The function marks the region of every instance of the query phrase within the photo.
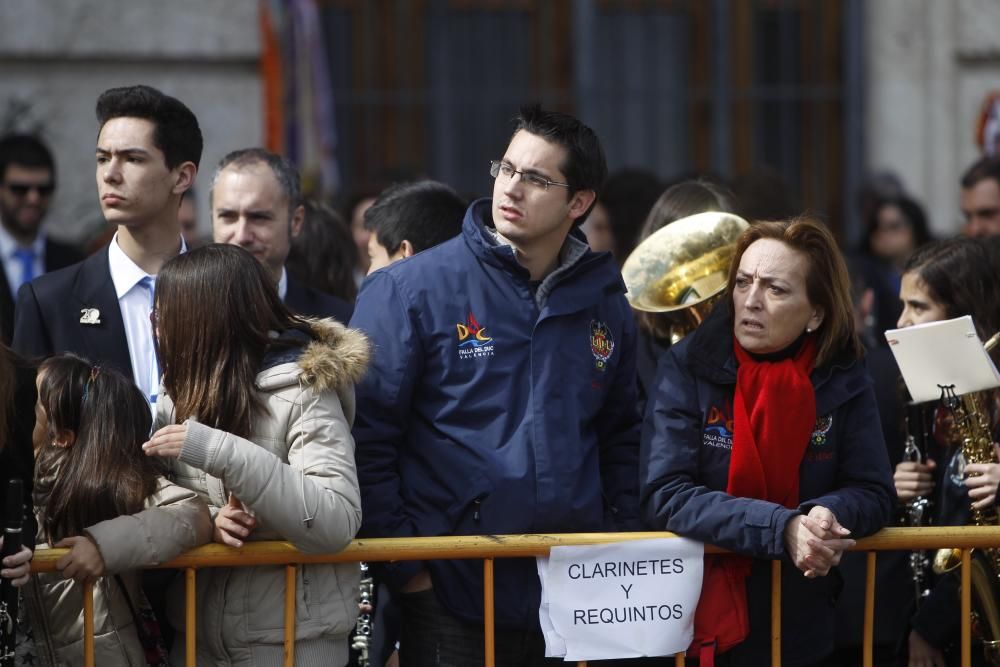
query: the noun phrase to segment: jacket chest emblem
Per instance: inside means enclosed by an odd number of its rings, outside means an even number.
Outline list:
[[[595,368],[601,371],[605,371],[607,367],[607,363],[613,352],[615,347],[615,343],[609,328],[604,322],[597,320],[591,320],[590,325],[590,346],[595,362]]]
[[[723,405],[711,405],[707,412],[702,434],[702,445],[727,450],[732,450],[734,424],[732,403],[727,400]]]
[[[487,332],[486,326],[479,323],[472,312],[470,311],[466,322],[456,324],[458,354],[460,359],[486,358],[494,356],[494,340]]]
[[[827,445],[827,435],[832,426],[833,420],[832,415],[825,415],[817,418],[813,433],[810,439],[810,446],[819,448]]]

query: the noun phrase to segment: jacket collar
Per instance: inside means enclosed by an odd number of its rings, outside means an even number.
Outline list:
[[[610,253],[594,253],[586,245],[586,238],[578,225],[571,229],[560,253],[561,264],[539,287],[539,306],[554,310],[553,314],[571,312],[585,307],[603,298],[606,293],[625,293],[625,285]],[[463,236],[469,249],[481,261],[505,272],[526,284],[530,281],[530,272],[517,262],[513,248],[497,241],[491,223],[492,199],[482,198],[472,203],[467,210],[463,224]]]
[[[737,365],[733,348],[733,318],[727,296],[722,297],[707,317],[680,345],[688,346],[687,354],[693,371],[698,375],[718,384],[734,384],[736,380]],[[843,355],[825,365],[814,369],[810,377],[816,394],[817,415],[828,414],[833,408],[866,389],[871,383],[862,360],[853,359]]]

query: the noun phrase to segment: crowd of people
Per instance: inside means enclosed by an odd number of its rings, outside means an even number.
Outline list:
[[[3,478],[23,480],[23,507],[0,507],[3,525],[22,524],[23,546],[3,560],[1,598],[18,618],[3,665],[82,664],[84,582],[93,582],[97,665],[184,664],[184,584],[174,573],[142,570],[212,540],[237,549],[252,541],[286,540],[305,553],[336,553],[357,536],[380,537],[666,530],[728,551],[707,558],[689,660],[735,667],[766,664],[770,657],[770,561],[782,560],[782,665],[860,664],[860,597],[865,571],[848,551],[857,540],[913,516],[916,501],[930,498],[923,523],[962,525],[995,508],[1000,462],[965,463],[959,430],[946,407],[927,404],[908,425],[923,447],[905,448],[907,397],[884,340],[885,330],[971,314],[983,341],[1000,328],[1000,225],[1000,162],[983,157],[961,179],[966,236],[934,241],[915,197],[884,187],[865,202],[866,237],[857,253],[843,253],[822,219],[806,215],[762,215],[737,189],[697,176],[665,187],[643,171],[609,175],[600,139],[575,117],[534,107],[522,107],[508,145],[491,164],[492,196],[468,202],[444,183],[417,179],[354,198],[345,214],[303,196],[297,170],[281,156],[257,147],[234,149],[217,164],[206,198],[212,224],[211,244],[191,233],[191,191],[200,167],[203,134],[186,104],[146,85],[108,89],[97,99],[96,185],[111,235],[90,255],[47,238],[42,224],[55,184],[52,156],[37,138],[17,134],[0,140],[0,450]],[[366,665],[462,667],[484,663],[483,571],[475,560],[425,560],[372,565],[378,584],[374,633],[366,643]],[[633,311],[620,267],[638,243],[681,218],[712,211],[748,217],[719,297],[702,323],[681,337],[670,314]],[[278,566],[205,569],[197,578],[197,663],[208,665],[277,665],[283,662],[285,572]],[[944,667],[958,655],[958,586],[955,574],[909,571],[916,559],[888,555],[878,575],[876,664]],[[359,565],[303,565],[296,576],[295,665],[358,665],[348,643],[358,617]],[[540,584],[532,559],[499,559],[495,567],[496,665],[549,665],[539,624]],[[31,573],[34,550],[68,548],[53,573]],[[983,417],[998,436],[1000,405],[995,390],[980,397]],[[608,661],[620,665],[673,664],[654,657]]]

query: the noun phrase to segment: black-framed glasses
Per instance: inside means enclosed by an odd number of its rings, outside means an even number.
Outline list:
[[[55,187],[53,183],[39,184],[13,183],[6,183],[3,185],[16,196],[23,197],[33,190],[41,197],[46,197],[51,196],[54,191]]]
[[[552,181],[538,174],[530,172],[520,171],[516,169],[508,163],[495,160],[491,162],[490,173],[493,178],[503,175],[506,178],[512,178],[516,174],[520,175],[520,178],[523,183],[545,190],[554,185],[559,187],[570,188],[571,186],[567,183]]]

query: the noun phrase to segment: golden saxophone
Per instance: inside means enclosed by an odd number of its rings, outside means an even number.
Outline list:
[[[997,594],[1000,589],[1000,547],[974,550],[971,565],[974,633],[982,639],[984,654],[988,664],[1000,666],[1000,604]],[[966,463],[996,463],[989,410],[990,391],[975,392],[956,396],[953,389],[945,389],[944,405],[951,410],[953,418],[953,433],[960,442],[961,450],[956,456],[963,456]],[[955,569],[961,562],[961,549],[941,549],[935,554],[933,570],[939,574]],[[1000,522],[995,505],[981,509],[971,507],[971,524],[997,526]],[[999,332],[983,346],[990,351],[1000,340]]]

